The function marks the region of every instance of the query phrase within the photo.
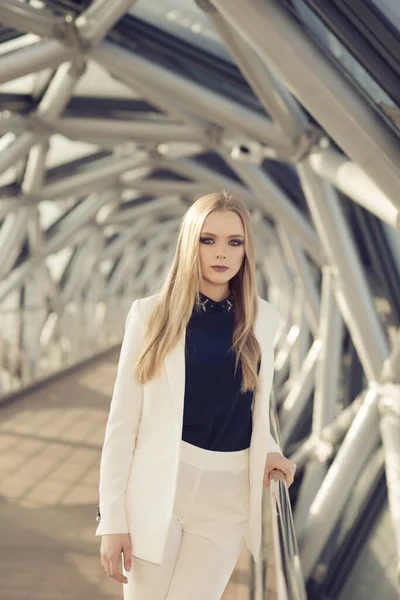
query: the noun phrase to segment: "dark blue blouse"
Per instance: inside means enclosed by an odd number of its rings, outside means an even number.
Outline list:
[[[200,293],[201,304],[198,310],[195,305],[186,329],[185,360],[185,391],[182,439],[191,444],[209,450],[225,452],[242,450],[249,447],[252,430],[252,417],[251,408],[254,395],[253,391],[244,393],[240,392],[241,380],[240,362],[235,376],[235,353],[230,349],[234,324],[234,297],[232,293],[222,301],[217,302]]]

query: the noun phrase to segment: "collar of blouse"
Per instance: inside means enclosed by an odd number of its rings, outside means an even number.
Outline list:
[[[232,292],[224,300],[218,301],[213,300],[204,294],[199,291],[200,300],[200,304],[197,311],[201,314],[208,313],[223,313],[221,314],[233,313],[235,305],[234,302],[234,296]]]

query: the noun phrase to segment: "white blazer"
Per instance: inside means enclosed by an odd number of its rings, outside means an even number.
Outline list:
[[[101,457],[99,495],[101,519],[96,531],[96,535],[130,532],[133,556],[158,564],[162,563],[167,534],[173,510],[180,454],[185,384],[185,329],[177,346],[166,356],[160,374],[142,386],[133,379],[133,367],[140,350],[144,323],[150,314],[157,295],[135,300],[128,314]],[[272,305],[258,296],[258,311],[254,331],[261,347],[262,357],[259,375],[260,389],[255,395],[252,411],[253,425],[250,449],[250,504],[246,542],[257,563],[260,556],[261,528],[261,506],[265,461],[268,452],[282,452],[270,434],[269,413],[269,402],[274,366],[273,340],[278,326],[278,312]]]

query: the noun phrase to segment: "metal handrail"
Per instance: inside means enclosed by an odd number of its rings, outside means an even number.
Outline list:
[[[284,587],[285,593],[282,599],[278,596],[279,600],[307,600],[305,584],[302,572],[295,531],[288,489],[285,483],[280,478],[276,481],[272,480],[270,487],[270,494],[272,498],[271,508],[273,512],[273,518],[274,552],[279,554],[280,561],[275,555],[275,565],[280,564],[282,582],[280,582],[280,588]]]
[[[263,525],[267,520],[267,516],[270,517],[270,532],[273,542],[273,557],[264,555],[257,568],[264,571],[261,575],[256,573],[256,579],[258,583],[256,587],[255,600],[271,599],[271,582],[267,581],[266,571],[268,567],[268,561],[273,562],[273,571],[268,570],[270,577],[273,572],[275,596],[276,600],[307,600],[307,596],[304,579],[302,572],[294,525],[289,493],[281,475],[277,471],[271,480],[269,497],[264,500],[269,500],[269,508],[271,514],[266,514],[267,502],[263,502]],[[280,438],[278,419],[274,395],[271,394],[271,433],[279,444]],[[264,538],[261,547],[266,547]],[[267,583],[270,589],[267,595]]]

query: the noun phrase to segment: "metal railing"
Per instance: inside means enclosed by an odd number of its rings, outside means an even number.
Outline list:
[[[264,494],[263,501],[262,560],[254,566],[254,600],[307,600],[304,578],[302,572],[293,519],[289,494],[287,487],[278,471],[270,483],[270,492]],[[280,442],[279,428],[275,401],[272,394],[271,403],[271,430],[276,440]]]
[[[123,335],[126,316],[132,302],[132,296],[109,298],[99,301],[86,300],[80,303],[72,302],[65,304],[59,313],[43,307],[0,309],[0,403],[4,399],[54,375],[62,372],[120,344]]]

